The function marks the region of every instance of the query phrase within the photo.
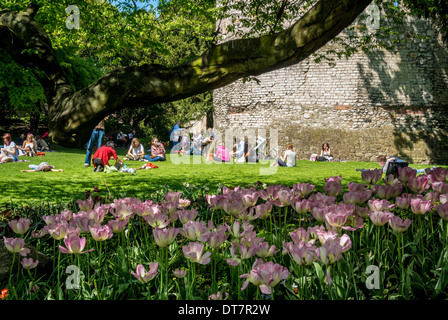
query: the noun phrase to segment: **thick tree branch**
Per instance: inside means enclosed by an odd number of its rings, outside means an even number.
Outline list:
[[[51,97],[49,115],[49,123],[50,135],[54,142],[67,146],[80,146],[86,142],[94,126],[104,117],[124,107],[152,104],[177,100],[224,86],[246,76],[256,75],[298,63],[323,46],[351,24],[372,0],[321,0],[290,28],[281,33],[262,36],[258,38],[233,40],[212,47],[199,58],[178,67],[168,68],[157,65],[148,65],[120,68],[106,75],[82,90],[73,93],[67,79],[54,56],[49,39],[35,21],[27,15],[21,15],[10,11],[0,13],[0,25],[7,26],[28,47],[38,51],[39,55],[28,61],[41,67],[53,84],[43,83],[47,97]],[[10,49],[10,55],[16,54]]]

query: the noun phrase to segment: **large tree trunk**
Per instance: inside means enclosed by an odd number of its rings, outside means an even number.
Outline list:
[[[5,49],[17,62],[25,66],[38,66],[46,75],[39,79],[45,91],[49,106],[48,112],[50,137],[55,143],[70,147],[80,146],[84,144],[90,135],[93,128],[101,119],[125,106],[151,105],[157,103],[174,101],[224,86],[243,77],[256,75],[298,63],[326,44],[354,21],[373,0],[321,0],[290,28],[281,33],[262,36],[258,38],[234,40],[211,47],[200,57],[186,64],[169,69],[159,65],[147,65],[119,68],[104,76],[87,87],[77,92],[73,92],[69,81],[54,55],[49,38],[33,18],[37,10],[36,5],[31,5],[24,12],[18,13],[6,9],[0,10],[0,47]],[[31,56],[22,54],[22,49],[34,49],[39,53]]]

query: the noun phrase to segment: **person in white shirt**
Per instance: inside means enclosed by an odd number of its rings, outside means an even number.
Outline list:
[[[296,165],[296,152],[293,151],[293,145],[289,143],[286,147],[287,150],[285,151],[284,156],[277,160],[278,164],[281,166],[291,167],[295,167]]]
[[[140,160],[144,158],[145,154],[143,145],[139,142],[138,138],[133,138],[131,142],[131,145],[127,153],[126,158],[123,159],[125,160]]]
[[[10,162],[17,162],[18,160],[18,149],[15,143],[16,142],[11,141],[11,134],[7,133],[3,135],[3,140],[4,144],[3,148],[0,149],[0,161],[1,163]]]

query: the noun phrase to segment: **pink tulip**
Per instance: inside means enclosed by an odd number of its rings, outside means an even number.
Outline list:
[[[128,223],[129,219],[124,220],[120,220],[116,219],[117,220],[109,220],[107,224],[114,234],[115,233],[119,233],[123,231],[126,227]]]
[[[429,173],[433,176],[435,181],[440,182],[445,182],[443,181],[447,180],[448,170],[441,167],[436,167],[438,168],[431,169],[430,168]],[[441,193],[447,193],[445,192],[438,192]],[[426,170],[427,172],[429,171],[427,170]],[[448,193],[448,190],[447,191]]]
[[[310,231],[303,228],[298,228],[296,231],[292,232],[290,232],[290,236],[294,243],[298,243],[302,241],[307,243],[310,238]]]
[[[33,260],[32,258],[23,258],[21,262],[23,268],[29,270],[27,269],[32,269],[36,267],[39,263],[39,261],[38,260],[34,261]]]
[[[101,223],[103,222],[106,215],[109,211],[109,206],[99,205],[97,206],[95,206],[93,210],[88,210],[88,215],[90,219],[97,223]]]
[[[59,245],[59,249],[61,253],[68,254],[81,254],[93,251],[95,249],[86,250],[88,251],[82,251],[85,247],[86,243],[86,237],[80,238],[77,232],[72,232],[67,234],[66,238],[64,239],[64,243],[66,246],[66,248]]]
[[[319,192],[311,195],[308,199],[313,205],[321,208],[327,206],[334,204],[335,204],[336,200],[336,197],[334,196],[328,196]]]
[[[448,221],[448,202],[447,202],[437,205],[436,208],[437,212],[442,219],[446,221]]]
[[[252,258],[253,256],[257,253],[258,249],[257,245],[253,245],[249,247],[246,247],[248,246],[242,244],[232,243],[232,245],[230,249],[231,256],[234,257],[239,257],[239,259],[243,260]],[[238,255],[237,253],[238,250]]]
[[[180,269],[175,269],[174,271],[173,269],[173,274],[178,278],[184,278],[186,276],[187,272],[186,270]]]
[[[131,275],[132,275],[136,278],[142,283],[144,284],[154,279],[158,272],[158,263],[154,262],[150,263],[148,272],[147,273],[143,265],[139,264],[137,267],[136,272],[131,271]]]
[[[209,296],[209,300],[227,300],[229,296],[229,293],[227,293],[225,294],[225,298],[223,297],[223,293],[220,291],[219,290],[216,294],[212,294]]]
[[[258,205],[254,207],[259,219],[265,219],[269,217],[272,209],[272,202],[267,202]]]
[[[184,224],[182,229],[180,229],[180,234],[186,238],[192,241],[196,241],[204,234],[208,231],[206,225],[204,221],[190,221]]]
[[[374,188],[376,195],[381,199],[389,199],[392,197],[393,187],[389,185],[375,185]]]
[[[371,199],[369,200],[368,201],[368,205],[371,211],[380,211],[392,209],[397,205],[394,204],[390,204],[390,202],[384,199],[381,200],[377,199]]]
[[[188,207],[191,203],[191,201],[187,199],[179,199],[179,208],[184,208]]]
[[[283,243],[285,248],[287,252],[289,252],[294,261],[299,265],[303,266],[303,265],[307,266],[312,264],[313,262],[318,260],[318,255],[319,255],[318,251],[319,249],[312,244],[301,241],[293,243]]]
[[[351,181],[348,185],[349,191],[356,191],[360,192],[368,190],[366,185],[352,182]]]
[[[239,221],[234,221],[232,227],[228,226],[227,224],[225,225],[229,233],[233,236],[235,241],[237,242],[249,232],[253,231],[253,225],[252,225],[248,222],[243,222],[241,225]],[[243,231],[241,233],[241,226],[243,227]]]
[[[17,220],[11,220],[8,224],[11,229],[17,234],[21,235],[25,234],[28,230],[30,226],[31,221],[27,218],[20,218]]]
[[[395,233],[402,233],[408,229],[412,222],[412,220],[408,219],[407,218],[404,222],[399,216],[392,216],[389,221],[389,224],[392,229]]]
[[[396,206],[400,208],[405,210],[409,208],[411,202],[411,198],[410,195],[406,194],[404,194],[400,197],[395,198],[395,202]]]
[[[348,214],[347,214],[340,212],[335,213],[330,211],[330,212],[327,213],[325,217],[325,222],[329,225],[334,228],[341,228],[346,222],[348,218]]]
[[[111,228],[107,225],[102,226],[101,224],[97,223],[96,223],[91,227],[89,227],[89,230],[92,237],[95,241],[104,241],[110,239],[113,235]]]
[[[257,256],[261,258],[263,258],[270,257],[274,255],[279,251],[276,247],[275,245],[270,246],[268,242],[265,242],[258,244],[258,249],[256,253]]]
[[[255,231],[246,231],[244,237],[243,236],[240,240],[240,243],[248,248],[254,247],[263,242],[265,238],[263,238],[257,237],[257,236]]]
[[[439,198],[440,204],[444,204],[448,202],[448,194],[442,194],[438,196],[440,197]]]
[[[259,193],[257,191],[251,190],[247,190],[242,193],[241,198],[244,206],[250,207],[255,206],[259,197]]]
[[[428,176],[424,175],[419,175],[419,176],[411,178],[408,182],[408,186],[413,192],[417,193],[421,193],[426,190],[430,187],[430,184],[428,182]]]
[[[128,219],[134,214],[133,210],[133,206],[127,200],[123,199],[115,199],[113,203],[110,206],[110,211],[111,213],[116,219],[121,220],[126,220]]]
[[[222,208],[228,215],[235,216],[247,210],[248,207],[244,205],[244,204],[242,200],[235,197],[233,198],[226,198],[222,200]]]
[[[299,214],[311,213],[312,211],[312,202],[306,199],[304,199],[300,200],[299,197],[294,198],[294,202],[292,204],[293,209]]]
[[[151,227],[156,228],[165,228],[171,223],[172,217],[168,218],[167,214],[165,213],[157,213],[153,215],[150,215],[152,214],[143,217],[143,218]]]
[[[353,191],[345,192],[343,195],[343,199],[344,203],[351,204],[360,205],[364,203],[370,198],[372,194],[372,190],[368,190],[364,191]]]
[[[414,214],[417,214],[422,215],[429,211],[431,208],[431,202],[429,201],[423,201],[422,199],[418,198],[414,198],[412,199],[411,200],[411,209]]]
[[[431,186],[434,191],[440,194],[447,194],[448,192],[448,183],[447,183],[440,181],[436,181],[432,183]]]
[[[278,186],[273,185],[269,185],[266,189],[267,190],[260,190],[259,192],[260,198],[266,201],[271,200],[269,201],[273,201],[277,200],[277,198]]]
[[[153,233],[154,239],[157,245],[162,248],[169,246],[176,238],[179,232],[179,228],[168,228],[170,229],[162,228],[164,229],[159,228],[155,228],[154,230],[153,228]]]
[[[341,175],[334,177],[330,177],[326,179],[325,178],[325,182],[332,182],[330,181],[336,182],[340,184],[341,184],[342,179],[342,175]]]
[[[275,201],[272,203],[278,207],[281,207],[290,206],[293,201],[295,196],[294,191],[286,188],[283,188],[277,191],[277,201]]]
[[[382,169],[373,169],[375,170],[370,170],[362,171],[361,176],[362,180],[369,186],[375,185],[381,178],[383,173]]]
[[[194,210],[181,210],[177,211],[177,216],[180,222],[183,224],[187,223],[187,222],[195,220],[198,214],[198,211],[193,209]]]
[[[292,186],[295,193],[299,195],[303,198],[307,197],[310,194],[314,191],[315,187],[315,185],[312,185],[308,183],[299,183]]]
[[[393,187],[399,182],[398,178],[396,178],[392,175],[390,175],[384,178],[383,179],[384,183],[387,185],[389,185]]]
[[[413,169],[410,167],[399,167],[398,170],[398,178],[401,182],[402,184],[407,185],[410,180],[415,178],[417,174],[417,170]]]
[[[370,212],[371,211],[369,207],[365,207],[357,206],[355,208],[355,212],[359,217],[363,218],[367,218]]]
[[[187,258],[190,262],[194,263],[198,263],[204,265],[208,264],[210,261],[211,252],[207,251],[204,255],[203,252],[204,248],[204,244],[198,242],[194,242],[182,247],[185,258]]]
[[[340,240],[327,240],[319,249],[319,259],[323,264],[328,265],[332,264],[336,262],[341,258],[342,254],[342,250],[343,248],[340,243]]]
[[[335,196],[339,195],[342,191],[342,185],[339,183],[335,181],[328,181],[324,187],[324,190],[327,195],[331,196]]]
[[[54,238],[56,240],[60,240],[64,239],[69,232],[70,231],[74,232],[74,228],[69,226],[66,222],[63,222],[49,227],[48,230],[48,231],[53,239]]]
[[[429,201],[431,202],[431,205],[436,205],[439,201],[439,193],[430,191],[432,192],[427,192],[422,198],[422,200]],[[417,197],[421,197],[421,195],[417,195]]]
[[[94,202],[92,198],[90,196],[89,199],[85,200],[84,201],[80,199],[77,201],[79,208],[80,211],[84,211],[91,210],[93,208],[94,204]]]
[[[316,207],[315,206],[312,210],[312,216],[319,222],[325,222],[325,217],[328,211],[327,207],[322,208]]]
[[[69,226],[75,229],[79,229],[80,233],[89,233],[89,227],[93,225],[94,221],[87,217],[83,214],[78,213],[73,216],[73,217],[69,222]]]
[[[209,233],[206,241],[209,246],[213,249],[217,249],[221,247],[225,242],[227,240],[227,236],[225,232],[222,229],[221,231],[211,232]]]
[[[263,263],[262,259],[257,259],[253,265],[252,269],[249,274],[244,274],[239,277],[242,278],[246,278],[242,286],[241,290],[245,290],[249,282],[260,287],[261,292],[264,294],[271,294],[275,286],[282,280],[288,278],[289,274],[288,269],[278,264],[274,264],[273,262],[269,262]]]
[[[20,255],[24,257],[31,252],[30,251],[29,249],[24,247],[25,244],[24,239],[20,238],[6,238],[5,236],[3,237],[5,246],[8,251],[15,254],[15,253],[19,253]]]
[[[382,226],[387,223],[392,216],[393,216],[392,213],[391,213],[387,211],[372,211],[369,215],[370,220],[372,221],[374,225],[378,226]]]

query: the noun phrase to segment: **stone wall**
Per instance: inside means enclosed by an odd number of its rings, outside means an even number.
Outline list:
[[[311,57],[296,65],[257,76],[259,83],[238,81],[228,86],[214,91],[214,127],[220,130],[236,127],[241,128],[277,128],[279,133],[279,148],[282,153],[287,142],[293,143],[300,159],[309,159],[311,153],[318,153],[323,142],[328,142],[337,157],[350,161],[374,161],[379,154],[398,155],[413,163],[448,164],[448,142],[446,138],[448,131],[448,52],[435,28],[428,20],[409,20],[398,39],[407,41],[398,44],[393,52],[378,48],[367,52],[359,52],[348,58],[339,59],[335,56],[334,64],[329,65],[325,60],[318,63]],[[409,38],[410,30],[431,38],[422,40]],[[328,44],[321,52],[334,48],[335,44]]]

